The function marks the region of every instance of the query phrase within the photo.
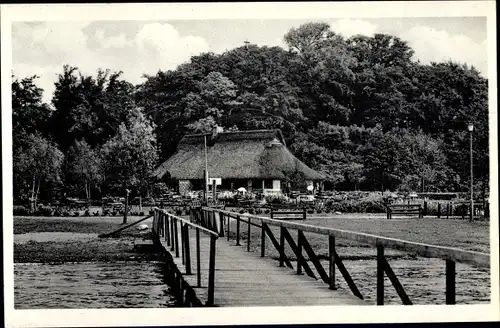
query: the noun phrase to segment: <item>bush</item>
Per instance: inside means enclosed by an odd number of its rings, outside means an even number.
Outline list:
[[[141,216],[145,216],[145,212],[143,211],[142,211],[138,214]]]
[[[19,205],[14,205],[13,208],[13,215],[18,216],[22,216],[29,215],[29,211],[25,206]]]
[[[270,213],[270,209],[266,209],[264,212],[265,214],[269,214]]]
[[[354,213],[386,213],[386,204],[381,194],[377,193],[361,194],[362,193],[354,195],[336,195],[331,198],[326,202],[325,213],[333,212]]]
[[[54,212],[54,209],[50,206],[40,205],[36,211],[35,212],[36,215],[45,216],[52,216]]]
[[[149,213],[149,215],[153,215],[154,214],[154,210],[150,210]]]
[[[80,215],[79,211],[75,211],[73,216],[76,217],[78,217]]]
[[[265,197],[266,203],[271,204],[284,204],[288,202],[288,199],[283,195],[270,195]]]
[[[117,211],[112,211],[111,214],[113,216],[117,216],[118,212],[117,214]]]
[[[180,209],[176,209],[175,212],[177,216],[179,216],[183,214],[183,211]]]
[[[244,209],[240,209],[239,212],[241,214],[242,214],[246,211]]]
[[[85,210],[84,215],[86,217],[90,216],[90,212],[87,208],[87,210]]]
[[[95,212],[93,212],[94,217],[95,216],[99,216],[99,212],[97,211]]]
[[[254,214],[255,211],[254,208],[249,208],[248,211],[249,214]]]

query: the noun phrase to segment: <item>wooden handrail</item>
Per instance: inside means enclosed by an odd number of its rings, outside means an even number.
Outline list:
[[[189,220],[173,215],[169,213],[165,210],[154,207],[156,208],[153,208],[165,214],[190,226],[196,228],[205,233],[208,234],[215,236],[217,239],[219,236],[219,234],[202,226],[192,222]]]
[[[314,233],[326,235],[355,241],[375,246],[382,246],[412,253],[425,257],[432,258],[438,258],[476,265],[480,267],[490,267],[490,254],[465,250],[457,248],[433,245],[407,241],[399,239],[384,237],[376,235],[332,228],[316,226],[300,223],[271,219],[264,217],[248,214],[244,214],[239,214],[239,216],[258,220],[269,225],[282,227]],[[209,208],[203,206],[202,210],[222,213],[228,215],[234,214],[228,211]]]
[[[206,306],[214,306],[215,278],[215,267],[216,245],[219,234],[215,231],[213,231],[191,221],[171,214],[164,210],[154,207],[154,215],[152,230],[152,238],[161,244],[160,238],[165,236],[166,246],[171,244],[170,253],[177,258],[182,257],[182,263],[185,267],[185,273],[183,273],[175,266],[174,273],[175,279],[174,288],[181,303],[187,302],[191,302],[196,298],[195,293],[191,286],[182,278],[183,274],[192,275],[190,238],[189,227],[194,228],[196,232],[196,264],[197,286],[201,288],[200,241],[200,231],[210,236],[209,263],[208,286]],[[178,231],[178,223],[180,223],[180,231]],[[162,247],[167,253],[167,248],[163,246]]]

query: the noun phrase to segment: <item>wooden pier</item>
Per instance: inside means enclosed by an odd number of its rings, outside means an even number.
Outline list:
[[[280,267],[278,261],[267,258],[261,258],[257,252],[247,252],[245,246],[238,246],[221,238],[217,244],[215,259],[216,257],[214,301],[214,306],[273,306],[330,305],[361,305],[367,303],[343,291],[329,290],[327,285],[306,275],[297,275],[296,272],[287,267]],[[197,288],[197,274],[186,275],[186,266],[182,259],[182,253],[178,258],[174,256],[174,260],[180,271],[184,274],[184,278],[189,285],[194,287],[194,291],[203,304],[208,300],[208,285],[202,282],[208,282],[209,270],[209,247],[201,247],[200,251],[201,261],[201,274],[202,288]],[[200,245],[208,245],[210,238],[203,234],[200,238]],[[189,240],[191,245],[196,245],[196,236],[192,234]],[[168,248],[166,241],[162,240],[163,246]]]
[[[442,258],[446,263],[445,281],[446,289],[446,304],[455,304],[455,261],[484,267],[489,265],[489,254],[467,251],[459,249],[416,243],[366,234],[285,221],[245,214],[238,214],[214,208],[194,208],[189,219],[175,216],[163,210],[155,209],[152,232],[153,240],[166,254],[168,266],[168,271],[174,284],[173,288],[182,304],[189,306],[290,306],[317,305],[368,305],[343,263],[335,248],[336,238],[353,240],[375,247],[377,256],[377,296],[375,305],[384,305],[384,280],[386,275],[400,297],[402,304],[409,305],[413,304],[384,255],[384,248],[396,249],[421,256]],[[329,243],[329,263],[326,271],[303,232],[327,235]],[[252,252],[248,240],[243,246],[240,242],[241,224],[246,228],[249,237],[252,226],[260,232],[260,252]],[[340,273],[351,291],[336,288],[336,272]],[[279,260],[266,257],[266,244],[278,250]],[[298,260],[293,262],[286,257],[285,249],[288,245]],[[279,238],[275,237],[269,226],[279,227]],[[293,239],[288,229],[297,230],[297,241]],[[229,239],[230,234],[237,240]]]

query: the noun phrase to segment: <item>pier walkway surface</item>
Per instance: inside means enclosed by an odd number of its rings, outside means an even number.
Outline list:
[[[376,249],[376,305],[383,305],[387,278],[404,305],[413,304],[390,264],[384,250],[388,248],[423,257],[443,259],[446,265],[444,277],[446,304],[456,304],[456,262],[463,263],[479,267],[490,267],[490,254],[419,243],[367,234],[245,214],[239,214],[215,208],[199,207],[191,209],[189,218],[178,217],[155,207],[152,229],[153,241],[165,255],[165,268],[166,278],[181,304],[185,306],[273,306],[334,305],[369,305],[355,283],[336,250],[337,238],[368,245]],[[304,233],[328,236],[328,259],[326,269]],[[336,276],[341,276],[350,290],[337,288]],[[240,243],[243,228],[249,238],[244,243]],[[250,242],[257,245],[260,251],[251,251]],[[278,257],[266,257],[266,248]],[[298,232],[295,239],[292,235],[289,230]],[[252,236],[261,242],[252,241]]]
[[[312,278],[306,275],[299,275],[293,270],[287,267],[279,267],[279,261],[268,258],[262,258],[258,252],[247,252],[245,246],[236,246],[234,240],[228,242],[221,237],[217,242],[216,252],[214,306],[294,306],[317,305],[362,305],[368,303],[350,294],[344,290],[330,290],[324,282]],[[197,276],[195,271],[190,275],[186,275],[186,265],[182,263],[182,253],[175,257],[175,252],[171,252],[175,262],[187,283],[192,286],[198,298],[204,302],[207,300],[207,285],[209,270],[209,237],[202,235],[200,239],[200,244],[205,246],[200,248],[201,264],[201,275],[202,287],[197,289]],[[189,240],[191,245],[196,245],[196,237],[192,234]],[[171,250],[163,238],[162,243],[165,249]]]

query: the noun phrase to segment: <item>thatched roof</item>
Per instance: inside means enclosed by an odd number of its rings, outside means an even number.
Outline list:
[[[282,134],[279,130],[253,130],[251,131],[221,132],[214,137],[210,134],[186,135],[180,142],[175,153],[155,170],[154,176],[160,178],[169,173],[172,178],[181,179],[203,179],[203,172],[205,168],[204,137],[207,136],[207,143],[208,171],[210,177],[226,179],[250,179],[254,178],[277,179],[284,179],[300,172],[307,180],[322,180],[324,177],[299,160],[286,148]]]

